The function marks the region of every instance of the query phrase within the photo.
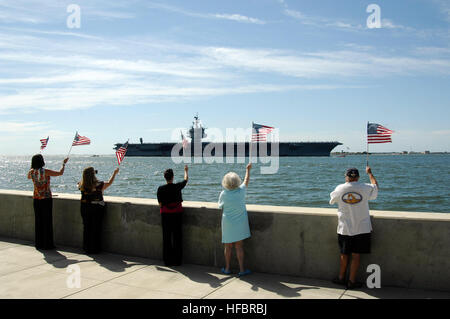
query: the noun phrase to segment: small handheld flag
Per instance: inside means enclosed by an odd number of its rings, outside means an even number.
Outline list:
[[[128,141],[122,145],[116,152],[116,156],[118,161],[118,165],[120,165],[124,158],[127,151],[128,143]]]
[[[90,140],[90,139],[84,136],[80,136],[77,131],[74,140],[72,144],[72,146],[87,145],[89,145],[91,141]]]
[[[392,143],[391,135],[395,132],[379,124],[375,123],[369,123],[368,121],[367,126],[367,157],[366,166],[370,165],[369,164],[369,144],[390,143]]]
[[[49,137],[45,138],[47,139],[42,139],[40,140],[41,144],[41,145],[40,149],[42,150],[46,148],[44,147],[46,147],[48,143]]]
[[[267,141],[267,135],[272,132],[275,128],[273,127],[253,123],[252,126],[253,126],[252,137],[252,142]]]
[[[395,132],[379,124],[373,123],[368,123],[367,129],[368,143],[368,144],[379,143],[392,143],[391,135]]]
[[[252,150],[253,142],[266,142],[267,140],[267,135],[272,132],[275,128],[269,126],[257,124],[252,122],[252,137],[250,145],[249,154],[249,158],[251,163],[252,161]]]

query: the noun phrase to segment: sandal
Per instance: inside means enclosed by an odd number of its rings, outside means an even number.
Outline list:
[[[230,275],[231,273],[231,271],[227,271],[225,270],[227,269],[223,268],[222,267],[221,272],[226,275]]]
[[[248,275],[250,275],[252,272],[251,271],[247,269],[248,270],[243,271],[245,272],[240,272],[238,273],[238,277],[242,277]]]

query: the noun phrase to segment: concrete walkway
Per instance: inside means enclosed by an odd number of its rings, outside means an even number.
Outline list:
[[[357,291],[349,291],[327,281],[258,273],[243,278],[221,275],[220,269],[193,265],[185,265],[178,267],[165,267],[161,261],[105,253],[98,255],[87,256],[78,249],[62,247],[52,251],[39,251],[34,248],[33,243],[15,239],[0,238],[0,299],[28,298],[67,298],[112,299],[116,298],[175,299],[301,299],[321,299],[414,298],[441,298],[450,299],[450,292],[427,291],[386,287],[374,290],[364,289]],[[67,270],[78,265],[81,273],[81,288],[68,288],[68,278],[75,273]]]

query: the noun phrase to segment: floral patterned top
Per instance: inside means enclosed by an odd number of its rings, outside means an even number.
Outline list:
[[[52,198],[52,195],[50,187],[50,177],[45,174],[46,170],[43,168],[39,169],[34,169],[31,174],[32,179],[34,186],[33,200],[34,199],[45,199]]]

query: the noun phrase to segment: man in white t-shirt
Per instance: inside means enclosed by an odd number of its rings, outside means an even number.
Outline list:
[[[359,183],[359,171],[355,168],[348,169],[345,177],[346,183],[339,185],[330,195],[331,197],[330,204],[338,204],[338,241],[341,253],[340,258],[340,270],[339,277],[333,280],[334,283],[346,285],[348,289],[353,289],[362,287],[361,283],[356,282],[356,277],[360,262],[360,254],[368,254],[371,250],[371,237],[372,227],[370,218],[368,201],[376,199],[378,194],[378,183],[373,175],[370,167],[366,167],[366,171],[369,176],[371,184]],[[350,255],[352,256],[349,279],[347,283],[345,276]]]

